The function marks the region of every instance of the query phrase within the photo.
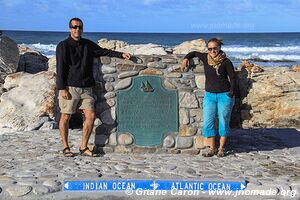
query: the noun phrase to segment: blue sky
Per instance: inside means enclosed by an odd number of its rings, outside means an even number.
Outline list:
[[[21,30],[68,31],[68,20],[73,17],[78,17],[84,20],[84,31],[93,32],[184,32],[192,33],[207,32],[217,33],[218,32],[300,32],[300,0],[60,0],[0,0],[0,30]]]

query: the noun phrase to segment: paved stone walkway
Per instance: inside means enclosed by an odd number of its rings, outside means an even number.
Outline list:
[[[113,153],[94,158],[79,156],[72,158],[64,158],[61,152],[62,148],[58,130],[5,133],[0,133],[0,199],[80,199],[84,196],[88,199],[133,199],[141,199],[134,196],[129,196],[122,192],[113,193],[105,192],[72,193],[63,191],[63,181],[77,179],[81,180],[142,179],[187,179],[227,181],[234,180],[247,180],[247,190],[267,190],[271,188],[277,191],[277,196],[242,196],[234,199],[300,199],[300,133],[293,129],[264,129],[242,130],[234,130],[231,138],[228,143],[229,155],[223,158],[214,157],[210,158],[205,158],[199,155],[177,154],[119,154]],[[81,136],[80,130],[70,130],[70,143],[73,151],[77,153]],[[232,199],[232,197],[218,196],[210,196],[206,193],[200,196],[204,199]],[[169,199],[199,199],[199,197],[189,196],[182,197],[175,196],[173,197]],[[167,199],[164,197],[153,197],[147,196],[142,199]],[[296,197],[291,196],[296,190]]]

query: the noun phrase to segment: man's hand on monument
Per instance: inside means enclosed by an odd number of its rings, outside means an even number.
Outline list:
[[[124,53],[122,54],[122,58],[123,58],[127,60],[129,60],[131,57],[132,56],[128,53]]]
[[[70,100],[72,99],[72,94],[71,96],[70,92],[66,89],[63,90],[62,89],[60,93],[63,99]]]
[[[189,60],[185,58],[186,59],[183,59],[181,67],[181,71],[183,72],[187,72],[188,70]]]

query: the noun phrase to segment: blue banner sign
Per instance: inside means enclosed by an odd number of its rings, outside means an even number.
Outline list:
[[[246,188],[246,181],[238,182],[233,182],[211,181],[184,180],[100,180],[96,181],[64,181],[64,191],[116,191],[135,190],[139,189],[144,190],[166,190],[166,191],[175,189],[178,190],[190,190],[194,191],[197,190],[201,191],[218,190],[232,191],[243,190]]]

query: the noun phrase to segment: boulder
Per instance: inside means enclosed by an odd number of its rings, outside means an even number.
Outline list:
[[[56,56],[51,57],[48,61],[48,71],[50,71],[56,73]]]
[[[17,72],[26,72],[34,74],[43,71],[47,71],[48,69],[48,58],[45,56],[44,56],[39,52],[23,46],[19,46],[20,56],[20,60],[18,65]]]
[[[149,44],[130,45],[124,46],[124,47],[119,49],[119,51],[124,52],[131,53],[129,54],[136,55],[167,55],[167,52],[162,46],[154,44],[149,43]]]
[[[208,51],[207,50],[206,44],[205,40],[201,39],[197,39],[197,40],[188,41],[184,42],[177,46],[173,49],[173,54],[186,54],[193,51],[204,52]]]
[[[98,44],[100,47],[112,50],[119,51],[119,49],[120,49],[126,46],[127,45],[129,44],[123,41],[117,40],[109,40],[105,38],[98,40]]]
[[[11,39],[8,37],[4,36],[0,36],[0,84],[3,83],[4,78],[9,74],[16,72],[19,60],[19,52],[17,44]]]
[[[300,65],[294,65],[292,68],[292,70],[296,72],[300,72]]]
[[[290,128],[295,127],[295,128],[300,127],[300,76],[299,72],[296,72],[286,68],[279,68],[271,68],[252,79],[249,83],[249,88],[247,96],[243,100],[243,106],[249,109],[249,116],[247,113],[247,117],[252,116],[248,122],[254,127],[286,127]],[[244,114],[248,111],[243,110]]]
[[[50,121],[54,118],[55,106],[55,74],[51,72],[44,71],[36,74],[32,74],[21,72],[12,74],[7,76],[5,80],[4,87],[8,92],[3,93],[1,97],[0,108],[0,127],[8,127],[18,131],[29,130],[34,130],[38,129],[46,122]]]

